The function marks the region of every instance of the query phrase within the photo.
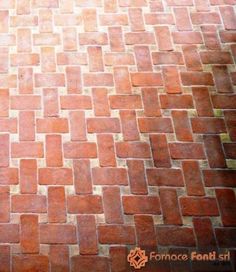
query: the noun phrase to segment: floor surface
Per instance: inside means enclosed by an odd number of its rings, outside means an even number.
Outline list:
[[[165,263],[154,259],[145,264],[145,256],[133,257],[131,250],[161,253],[185,253],[189,257],[192,251],[206,252],[211,251],[230,253],[232,263],[236,246],[236,200],[235,196],[236,174],[236,68],[236,23],[236,0],[0,0],[0,271],[26,272],[67,272],[184,271],[234,271],[229,263],[215,263],[208,269],[207,264],[188,261]],[[146,266],[137,271],[138,257]]]

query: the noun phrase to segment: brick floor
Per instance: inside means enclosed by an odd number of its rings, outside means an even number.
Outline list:
[[[236,184],[236,70],[234,65],[236,60],[236,0],[0,0],[0,271],[81,272],[118,272],[133,271],[126,260],[129,250],[138,246],[144,249],[153,249],[159,252],[189,252],[193,250],[231,250],[232,258],[236,247],[236,201],[234,188]],[[188,262],[177,264],[148,263],[141,271],[233,271],[233,267],[208,270]]]

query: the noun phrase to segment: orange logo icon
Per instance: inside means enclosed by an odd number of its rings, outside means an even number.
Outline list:
[[[145,266],[146,262],[148,262],[148,258],[145,254],[145,250],[142,250],[138,247],[134,248],[136,249],[131,250],[127,257],[127,259],[130,264],[131,267],[132,265],[135,269],[139,269]]]

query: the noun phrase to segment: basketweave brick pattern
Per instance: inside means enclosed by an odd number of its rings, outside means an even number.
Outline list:
[[[0,0],[0,271],[81,272],[120,272],[131,271],[126,260],[129,250],[136,247],[172,251],[196,249],[222,249],[234,251],[236,247],[236,201],[234,188],[236,184],[236,71],[236,27],[235,0]],[[185,271],[201,271],[189,263],[185,263]],[[169,265],[157,271],[177,271],[175,266]],[[145,267],[142,271],[156,271],[157,267]]]

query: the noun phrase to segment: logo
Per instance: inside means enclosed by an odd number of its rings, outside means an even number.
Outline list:
[[[134,248],[136,249],[131,250],[127,257],[127,259],[130,264],[130,266],[132,266],[136,269],[140,269],[145,266],[145,265],[148,261],[148,258],[145,253],[145,250],[142,250],[138,247]]]

